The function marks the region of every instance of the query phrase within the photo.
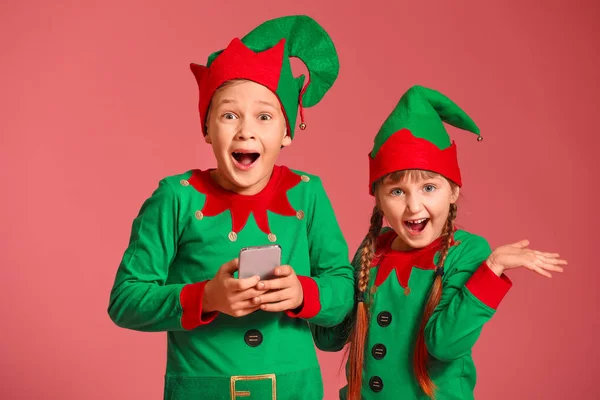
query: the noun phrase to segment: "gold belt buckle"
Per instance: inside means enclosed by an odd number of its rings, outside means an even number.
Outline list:
[[[250,391],[236,391],[236,382],[241,381],[271,380],[272,392],[272,400],[276,400],[276,378],[275,374],[265,374],[263,375],[234,376],[230,377],[230,384],[231,400],[235,400],[239,397],[248,397],[251,395]]]

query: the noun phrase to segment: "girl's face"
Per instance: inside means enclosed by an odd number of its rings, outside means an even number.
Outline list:
[[[393,180],[389,175],[377,185],[376,192],[377,202],[383,213],[386,220],[398,235],[393,245],[395,249],[404,251],[426,247],[440,237],[448,217],[450,204],[457,202],[460,188],[451,186],[450,182],[440,175],[429,173],[419,173],[420,171],[408,172],[398,181]]]
[[[217,161],[217,167],[214,177],[221,186],[228,190],[242,194],[251,195],[258,193],[267,185],[282,146],[291,145],[291,137],[286,135],[286,121],[278,98],[266,87],[251,81],[234,81],[218,90],[213,96],[207,120],[207,129],[206,142],[211,144]]]

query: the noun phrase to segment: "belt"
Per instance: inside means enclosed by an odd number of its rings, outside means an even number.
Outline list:
[[[250,390],[237,390],[238,384],[242,387],[243,383],[247,383],[259,381],[270,381],[271,389],[271,399],[276,400],[276,378],[275,374],[265,374],[263,375],[231,376],[230,381],[230,388],[231,400],[235,400],[239,398],[246,397],[250,397],[252,394]],[[243,385],[246,386],[254,386],[252,385]],[[245,389],[251,389],[246,387]]]

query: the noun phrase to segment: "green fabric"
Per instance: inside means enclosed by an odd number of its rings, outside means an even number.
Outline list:
[[[454,399],[458,400],[473,399],[473,392],[476,380],[476,372],[470,351],[480,334],[483,326],[496,312],[471,294],[465,284],[478,267],[487,259],[491,251],[486,239],[458,229],[454,237],[462,243],[450,249],[446,260],[441,301],[427,324],[425,332],[426,344],[431,356],[429,371],[438,388],[436,399],[441,400]],[[413,268],[409,280],[410,294],[406,297],[394,270],[372,296],[367,296],[370,314],[369,331],[365,346],[365,358],[362,395],[364,399],[389,399],[424,400],[428,399],[421,390],[414,377],[412,359],[414,347],[425,303],[434,278],[434,271]],[[340,324],[334,328],[312,327],[313,335],[318,348],[325,351],[336,351],[342,348],[347,339],[350,327],[355,322],[353,313]],[[372,346],[380,343],[386,345],[387,353],[382,360],[376,360],[371,353]],[[381,327],[377,322],[377,316],[382,310],[392,313],[392,323],[386,327]],[[383,382],[383,391],[376,393],[369,388],[369,379],[373,376],[379,376]],[[371,269],[368,293],[373,285],[379,267]],[[340,391],[340,398],[345,399],[346,387]],[[355,268],[359,268],[358,257],[354,257]]]
[[[337,78],[339,71],[339,60],[335,46],[327,32],[312,18],[302,15],[277,18],[267,21],[257,27],[240,40],[248,47],[255,52],[261,52],[273,47],[282,39],[286,39],[285,51],[279,83],[276,93],[279,97],[285,110],[291,130],[290,134],[293,139],[298,111],[299,97],[302,87],[303,77],[294,78],[290,62],[290,57],[296,57],[302,60],[306,66],[310,75],[310,80],[302,97],[302,106],[306,108],[316,105],[331,87]],[[208,67],[223,50],[219,50],[209,57],[207,64]]]
[[[173,400],[194,400],[231,399],[230,393],[231,381],[228,377],[191,377],[171,375],[165,378],[164,399]],[[317,384],[321,379],[321,371],[318,366],[314,368],[286,374],[278,374],[275,378],[276,390],[275,388],[276,399],[322,400],[323,396],[323,388]],[[272,383],[271,379],[266,378],[258,380],[240,380],[235,383],[235,392],[250,391],[249,397],[238,394],[237,400],[271,400],[273,396]]]
[[[168,331],[167,367],[165,392],[172,393],[170,399],[185,399],[201,386],[226,391],[215,398],[229,398],[229,386],[222,384],[232,375],[276,374],[285,385],[277,395],[278,399],[316,399],[323,389],[308,320],[288,317],[285,313],[271,313],[260,311],[238,319],[221,313],[213,322],[188,331],[181,327],[182,308],[179,301],[181,288],[187,284],[211,279],[222,264],[238,256],[242,247],[271,244],[266,235],[258,228],[252,215],[234,243],[228,240],[231,224],[230,212],[198,220],[194,213],[203,207],[206,197],[191,186],[184,186],[179,182],[189,178],[191,172],[161,180],[158,188],[144,204],[133,225],[130,243],[118,269],[110,298],[109,315],[118,326],[143,331]],[[292,208],[306,212],[303,219],[269,213],[269,223],[282,249],[282,263],[291,265],[298,275],[312,276],[319,288],[321,311],[309,322],[329,326],[339,324],[351,309],[354,287],[353,270],[348,259],[348,249],[319,177],[305,174],[311,178],[308,182],[302,181],[287,193]],[[258,329],[263,335],[263,341],[259,347],[249,347],[244,341],[244,334],[250,329]],[[305,389],[299,397],[287,389],[301,386]],[[216,382],[208,384],[210,377],[214,377]]]
[[[386,120],[375,137],[374,146],[370,155],[374,159],[381,147],[393,134],[403,129],[407,129],[416,137],[424,139],[434,144],[441,150],[451,147],[451,141],[443,122],[474,133],[479,134],[479,129],[470,117],[457,105],[451,100],[440,92],[421,86],[413,86],[402,96],[395,108]]]

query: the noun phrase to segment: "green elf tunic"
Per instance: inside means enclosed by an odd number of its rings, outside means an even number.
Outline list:
[[[365,346],[362,395],[363,399],[400,399],[404,400],[427,399],[414,377],[412,359],[424,307],[435,276],[435,266],[438,260],[439,239],[425,248],[406,252],[391,250],[391,244],[397,235],[394,231],[388,231],[379,236],[377,252],[370,274],[367,299],[369,311],[369,328]],[[436,400],[473,399],[473,392],[476,381],[476,372],[472,357],[472,348],[480,334],[483,326],[494,314],[499,303],[512,284],[506,276],[498,277],[484,264],[491,251],[487,241],[482,237],[457,229],[454,239],[457,243],[450,249],[446,260],[441,301],[426,326],[425,333],[426,346],[430,354],[429,373],[437,387]],[[331,330],[314,326],[316,345],[324,351],[339,351],[346,343],[353,321],[353,316]],[[340,399],[346,399],[346,387],[340,391]],[[356,256],[356,268],[360,269],[360,257]]]
[[[353,307],[354,274],[348,258],[348,249],[319,178],[283,167],[275,167],[267,187],[255,196],[245,196],[226,191],[212,181],[209,171],[196,170],[162,180],[153,195],[146,201],[134,223],[130,242],[118,270],[110,298],[109,315],[118,326],[142,331],[168,331],[168,351],[164,398],[173,400],[186,399],[321,399],[323,395],[322,381],[309,323],[324,327],[339,324]],[[202,129],[206,135],[206,122],[212,96],[225,82],[240,79],[256,82],[268,88],[279,100],[287,122],[287,133],[293,138],[298,110],[302,121],[299,128],[304,129],[303,108],[316,105],[336,80],[339,69],[337,53],[330,37],[318,23],[306,16],[288,16],[264,22],[244,37],[233,39],[227,47],[210,55],[206,65],[190,64],[200,90],[198,107]],[[215,313],[201,314],[204,286],[223,264],[239,256],[242,247],[277,244],[282,248],[282,264],[290,265],[298,276],[304,292],[304,303],[298,310],[270,313],[259,310],[241,319]],[[303,87],[305,76],[293,77],[289,57],[301,58],[310,72],[310,82]]]
[[[332,326],[340,323],[352,308],[353,271],[348,259],[348,249],[327,196],[318,177],[276,166],[267,187],[255,196],[245,196],[226,191],[213,182],[208,171],[196,170],[163,179],[154,193],[144,204],[134,222],[129,246],[118,269],[110,298],[109,315],[118,326],[141,331],[167,331],[168,340],[165,399],[321,399],[323,395],[321,375],[308,322],[321,326]],[[213,277],[221,265],[238,256],[242,247],[278,243],[282,249],[282,263],[292,266],[299,277],[304,293],[304,303],[299,310],[277,313],[257,311],[240,319],[217,313],[201,314],[202,298],[206,282]]]
[[[413,355],[425,305],[434,281],[439,260],[440,238],[426,247],[403,252],[392,250],[391,244],[397,235],[395,231],[384,231],[377,240],[370,280],[364,299],[370,313],[365,348],[361,394],[364,399],[396,399],[408,400],[428,398],[417,382],[413,370]],[[439,269],[443,285],[441,300],[426,325],[424,339],[429,355],[428,372],[437,388],[435,395],[437,400],[472,399],[476,378],[475,367],[472,358],[472,348],[480,334],[482,327],[493,315],[501,300],[512,285],[506,276],[497,277],[485,263],[491,251],[486,239],[462,230],[456,230],[444,266]],[[375,182],[396,171],[418,170],[435,172],[460,187],[462,183],[455,143],[451,141],[443,122],[479,134],[479,129],[468,115],[446,96],[434,90],[415,85],[404,94],[375,137],[373,149],[369,154],[369,193],[374,195]],[[313,327],[317,347],[327,351],[339,351],[347,340],[354,321],[352,315],[335,328]],[[357,252],[353,265],[360,271],[360,258]],[[346,399],[347,386],[340,391],[340,399]]]

